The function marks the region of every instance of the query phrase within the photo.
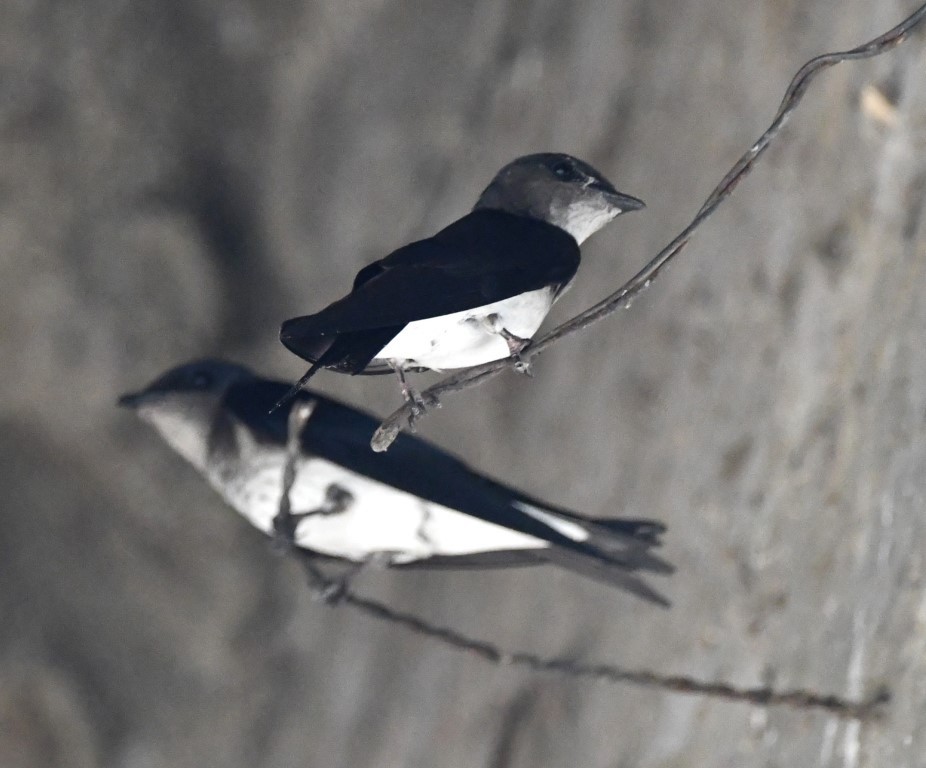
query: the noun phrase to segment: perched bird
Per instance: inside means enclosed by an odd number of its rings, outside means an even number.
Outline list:
[[[633,572],[671,573],[672,567],[651,553],[665,527],[649,520],[590,519],[546,503],[475,472],[457,458],[414,436],[400,435],[390,452],[378,454],[369,450],[368,436],[378,423],[374,416],[312,392],[300,391],[297,399],[312,410],[300,436],[300,453],[290,497],[296,522],[293,543],[320,556],[359,563],[370,561],[392,567],[495,567],[552,563],[666,606],[666,600]],[[263,532],[273,534],[283,488],[288,422],[287,412],[267,413],[289,384],[259,378],[242,366],[208,359],[172,369],[139,392],[122,396],[119,401],[155,427],[168,444],[204,475],[225,501]]]
[[[552,305],[573,280],[580,262],[580,243],[622,213],[643,208],[643,201],[621,193],[589,164],[565,154],[545,153],[522,156],[501,169],[478,199],[473,211],[426,240],[416,241],[363,268],[356,276],[351,293],[315,314],[291,319],[282,324],[280,339],[287,348],[313,365],[284,400],[308,381],[322,367],[349,374],[397,372],[406,400],[420,400],[403,375],[407,370],[464,368],[518,354],[541,325]]]

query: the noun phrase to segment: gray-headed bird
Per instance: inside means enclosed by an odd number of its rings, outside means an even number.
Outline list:
[[[373,453],[367,439],[379,422],[374,416],[304,389],[296,397],[311,411],[299,437],[300,452],[290,496],[295,519],[294,544],[317,555],[358,563],[373,562],[391,567],[489,568],[552,563],[665,606],[668,602],[641,578],[640,573],[671,574],[672,567],[652,553],[665,527],[650,520],[588,518],[544,502],[480,474],[458,459],[422,439],[402,434],[388,453]],[[263,532],[273,535],[283,489],[288,423],[286,411],[268,412],[290,385],[260,378],[239,365],[206,359],[174,368],[137,393],[125,395],[119,401],[153,426],[173,449],[191,463],[232,507]]]
[[[406,381],[405,371],[428,369],[436,371],[468,367],[512,356],[517,357],[540,326],[555,301],[572,282],[580,262],[580,243],[620,214],[644,208],[644,202],[617,191],[611,183],[587,163],[565,154],[545,153],[521,157],[502,168],[480,196],[471,212],[428,239],[414,242],[363,268],[356,276],[350,293],[317,313],[288,320],[281,327],[280,340],[290,350],[313,365],[279,404],[283,404],[321,368],[352,374],[398,373],[404,397],[422,408],[424,404]]]

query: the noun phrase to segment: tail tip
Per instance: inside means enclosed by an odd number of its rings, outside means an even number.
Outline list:
[[[272,414],[295,399],[316,372],[320,366],[317,361],[309,369],[273,406],[267,413]]]

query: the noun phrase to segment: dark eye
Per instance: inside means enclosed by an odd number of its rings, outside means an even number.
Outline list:
[[[581,179],[581,175],[576,171],[572,164],[567,161],[558,161],[552,168],[554,175],[559,179],[563,181],[576,181]]]
[[[205,389],[211,386],[212,382],[212,377],[207,373],[203,371],[198,371],[193,374],[191,382],[193,387],[197,389]]]

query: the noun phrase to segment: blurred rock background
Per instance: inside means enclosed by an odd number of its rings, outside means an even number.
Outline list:
[[[343,291],[359,266],[460,216],[499,167],[518,154],[551,149],[577,153],[650,207],[604,230],[588,244],[578,282],[554,314],[563,320],[627,278],[692,217],[711,187],[766,126],[792,73],[811,55],[854,45],[896,24],[913,6],[898,0],[751,0],[747,3],[641,0],[402,2],[382,0],[128,2],[8,0],[0,8],[0,429],[0,766],[169,766],[922,766],[926,748],[926,301],[921,300],[926,266],[926,36],[870,62],[843,65],[821,76],[779,143],[671,269],[634,306],[539,359],[533,381],[511,375],[447,400],[422,431],[483,469],[552,501],[598,515],[652,515],[671,526],[665,553],[680,569],[664,586],[675,604],[664,612],[559,571],[366,575],[359,590],[503,645],[756,685],[765,681],[858,697],[884,683],[895,693],[887,720],[860,726],[826,716],[560,680],[489,666],[405,631],[311,602],[296,565],[281,559],[142,424],[114,407],[116,395],[193,356],[224,356],[291,380],[304,370],[275,340],[281,319],[318,309]],[[316,385],[384,414],[398,403],[393,382],[325,375]]]

